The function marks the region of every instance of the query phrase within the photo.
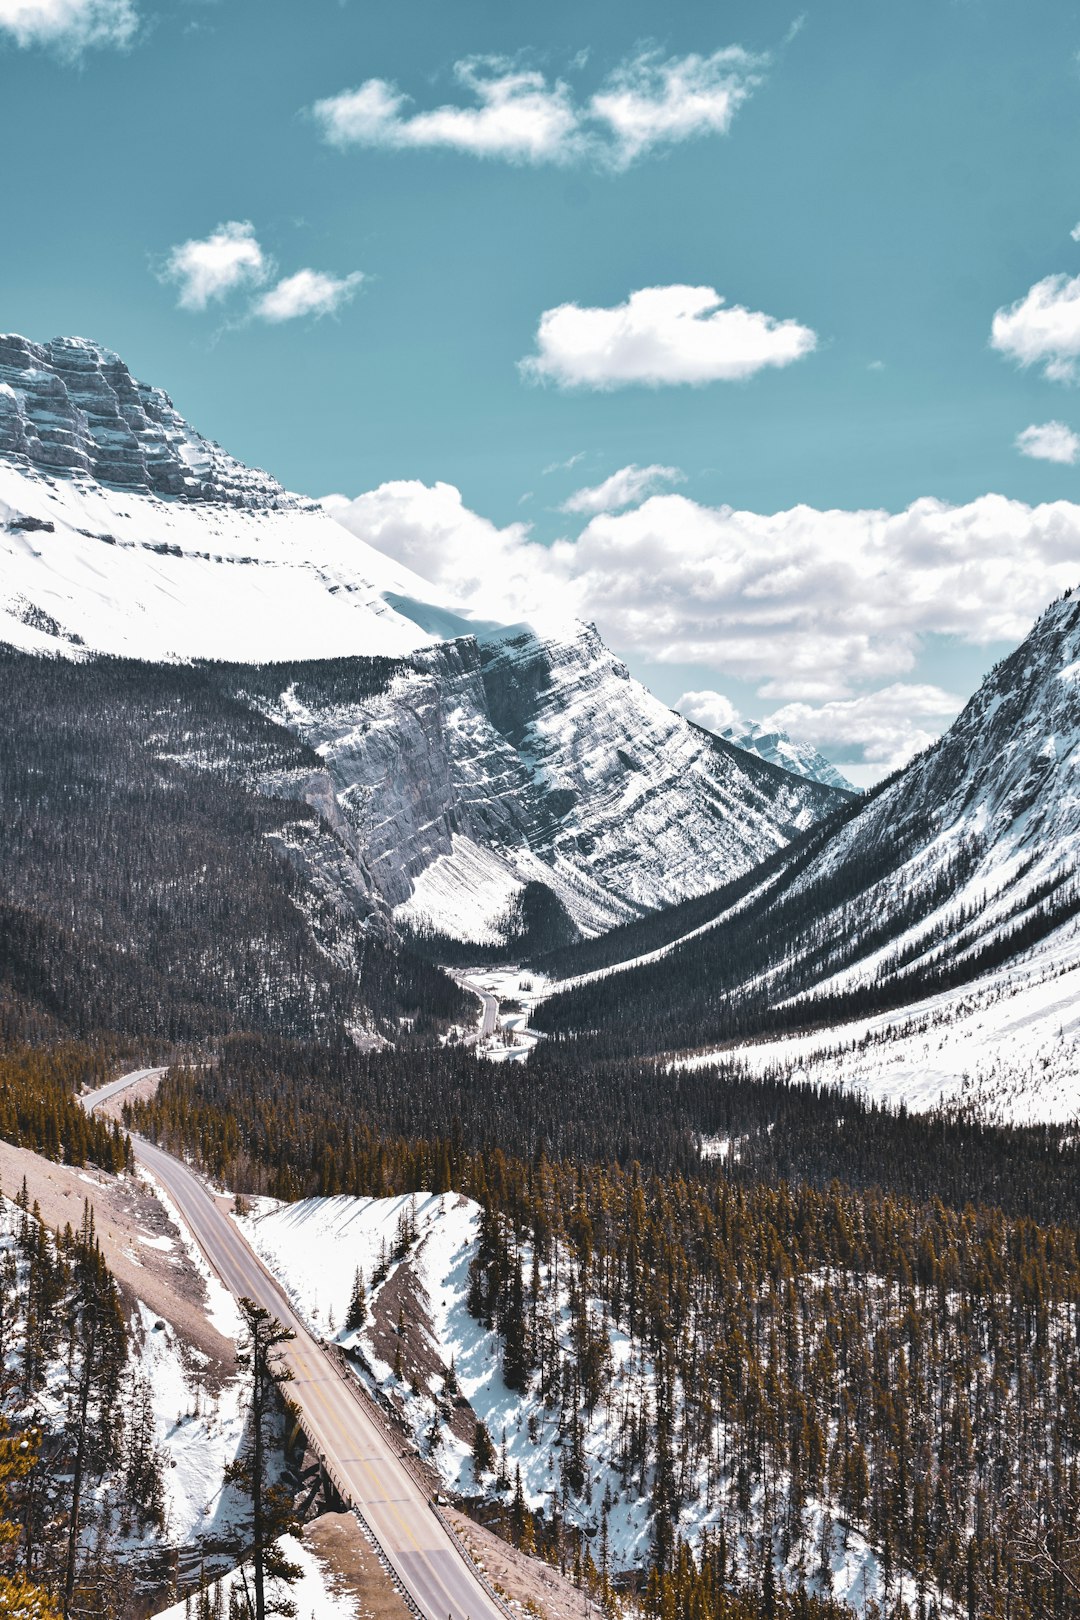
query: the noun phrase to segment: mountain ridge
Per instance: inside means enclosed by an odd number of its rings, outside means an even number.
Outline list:
[[[201,660],[247,666],[341,659],[348,693],[348,660],[382,658],[397,664],[385,690],[359,690],[314,713],[282,692],[261,694],[258,705],[320,753],[327,771],[265,784],[349,828],[372,906],[387,905],[405,928],[489,944],[504,938],[530,884],[548,889],[568,931],[589,935],[734,877],[802,831],[836,802],[832,790],[729,749],[658,702],[608,650],[594,628],[571,623],[557,631],[470,619],[422,579],[337,522],[330,513],[236,462],[186,424],[163,392],[136,381],[118,356],[84,340],[57,339],[46,345],[0,339],[0,639],[27,652],[86,658],[101,653],[156,662]]]

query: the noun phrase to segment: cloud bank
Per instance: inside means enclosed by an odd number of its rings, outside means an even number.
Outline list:
[[[552,381],[565,388],[581,387],[604,390],[633,385],[702,384],[719,380],[743,380],[768,367],[784,367],[812,352],[818,343],[815,332],[791,319],[782,320],[738,306],[727,306],[723,297],[712,288],[673,285],[637,290],[622,304],[608,308],[589,308],[570,303],[543,312],[536,336],[536,353],[518,363],[523,377],[534,382]]]
[[[826,757],[864,779],[862,786],[901,766],[936,739],[962,708],[964,699],[932,684],[896,683],[854,698],[834,700],[818,705],[795,700],[764,715],[758,724],[766,731],[778,730],[819,749]],[[683,693],[674,706],[686,716],[716,733],[747,724],[736,705],[722,693],[707,690]]]
[[[1021,639],[1050,600],[1077,583],[1080,567],[1080,505],[1061,501],[1034,507],[992,494],[956,508],[928,497],[895,514],[879,511],[821,511],[804,506],[766,515],[703,505],[677,493],[653,495],[635,509],[591,515],[578,537],[542,546],[520,522],[501,528],[468,509],[452,485],[399,481],[333,506],[334,515],[355,533],[431,580],[442,598],[483,616],[513,622],[528,616],[592,619],[619,653],[651,663],[695,664],[756,687],[777,723],[828,750],[844,745],[882,772],[928,741],[958,707],[958,698],[911,679],[926,637],[938,632],[974,646]]]
[[[455,64],[455,77],[472,98],[471,104],[447,104],[425,111],[408,112],[409,100],[393,82],[376,78],[316,102],[311,111],[326,142],[339,148],[359,146],[397,150],[446,149],[478,157],[529,165],[589,163],[620,171],[653,151],[699,137],[727,133],[736,112],[759,83],[765,61],[733,46],[707,55],[662,58],[657,51],[644,51],[620,64],[596,93],[580,101],[566,82],[497,57],[471,57]]]

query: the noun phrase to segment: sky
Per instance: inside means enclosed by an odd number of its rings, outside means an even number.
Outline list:
[[[9,150],[0,200],[0,327],[38,340],[78,333],[114,349],[207,435],[296,490],[335,501],[335,515],[488,619],[552,609],[591,619],[638,677],[704,724],[777,723],[818,746],[864,786],[932,739],[1049,601],[1080,575],[1080,178],[1080,12],[1059,2],[834,0],[829,5],[555,0],[540,8],[492,0],[306,0],[0,0],[0,93]]]

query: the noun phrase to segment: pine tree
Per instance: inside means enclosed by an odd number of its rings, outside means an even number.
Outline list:
[[[268,1601],[267,1579],[287,1585],[302,1573],[282,1555],[274,1543],[293,1523],[290,1499],[284,1487],[268,1484],[268,1430],[278,1390],[292,1379],[292,1374],[273,1354],[296,1336],[268,1312],[245,1296],[239,1302],[246,1329],[237,1358],[237,1366],[248,1375],[248,1404],[251,1438],[245,1452],[227,1471],[227,1480],[244,1488],[251,1505],[251,1553],[254,1593],[248,1596],[248,1620],[266,1620],[268,1613],[290,1618],[297,1612],[292,1600],[279,1592]]]
[[[366,1322],[367,1308],[366,1292],[362,1268],[358,1267],[355,1272],[352,1291],[345,1321],[345,1331],[352,1333],[360,1330]]]

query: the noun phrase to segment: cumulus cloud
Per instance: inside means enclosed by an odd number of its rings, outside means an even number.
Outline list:
[[[335,312],[354,295],[364,279],[362,272],[353,272],[342,278],[306,268],[281,280],[258,299],[254,306],[254,314],[266,322],[277,324],[308,315],[318,318]]]
[[[179,307],[193,311],[203,311],[213,301],[219,301],[238,287],[259,284],[270,274],[270,265],[256,238],[253,225],[247,221],[230,221],[220,225],[205,239],[192,239],[171,248],[163,273],[164,279],[175,283],[179,289]]]
[[[581,488],[568,497],[560,509],[565,513],[589,515],[618,510],[639,502],[656,491],[660,485],[685,482],[685,476],[679,468],[657,464],[642,466],[631,464],[620,469],[596,486]]]
[[[644,53],[619,67],[588,105],[589,116],[610,130],[611,145],[609,159],[618,167],[625,167],[657,146],[682,142],[706,134],[726,134],[737,111],[760,82],[760,61],[734,46],[705,57],[694,54],[662,61],[657,53]]]
[[[797,742],[815,746],[830,760],[840,761],[849,778],[863,787],[901,766],[936,739],[962,708],[964,699],[935,685],[897,682],[854,697],[815,704],[795,700],[763,715],[758,723],[764,732],[782,731]],[[731,728],[737,733],[750,726],[734,703],[723,694],[710,690],[685,692],[673,706],[685,716],[719,735]]]
[[[730,728],[738,728],[742,723],[742,717],[736,705],[724,695],[711,689],[685,692],[677,700],[674,707],[687,718],[718,735]]]
[[[129,0],[0,0],[0,33],[9,34],[20,47],[43,45],[54,47],[66,56],[77,57],[86,49],[96,47],[123,47],[131,43],[138,29],[138,15]]]
[[[895,683],[854,698],[817,705],[793,701],[771,712],[762,722],[765,727],[786,730],[792,737],[818,747],[828,758],[842,761],[844,771],[861,786],[900,767],[935,740],[963,708],[964,699],[933,684]]]
[[[1049,276],[1034,284],[1023,297],[1012,305],[998,309],[993,318],[991,332],[991,346],[1024,368],[1040,363],[1046,378],[1067,383],[1076,380],[1077,359],[1080,355],[1080,278],[1059,274]]]
[[[1042,424],[1033,424],[1018,433],[1014,446],[1026,457],[1064,464],[1075,464],[1080,457],[1080,436],[1058,420]]]
[[[596,514],[576,538],[543,546],[518,522],[501,529],[467,508],[454,487],[401,480],[346,503],[349,528],[430,580],[442,599],[485,616],[512,622],[535,613],[595,620],[607,641],[623,653],[654,663],[695,664],[756,685],[759,695],[773,704],[791,700],[820,704],[857,697],[863,690],[912,675],[925,636],[940,632],[974,645],[1021,638],[1050,599],[1077,583],[1080,552],[1080,505],[1065,501],[1033,507],[992,494],[957,508],[927,497],[896,514],[879,511],[822,511],[802,506],[769,515],[702,505],[678,493],[654,495],[634,510]]]
[[[656,148],[705,135],[726,133],[736,112],[759,82],[764,60],[732,46],[714,53],[664,59],[656,52],[644,51],[620,64],[595,94],[580,101],[565,82],[500,58],[471,57],[455,64],[456,78],[473,99],[470,105],[447,104],[425,111],[408,112],[409,100],[392,82],[376,78],[316,102],[311,111],[327,142],[338,147],[362,146],[398,149],[440,148],[522,164],[570,164],[585,161],[620,170]]]
[[[452,605],[486,615],[502,613],[510,622],[521,615],[511,605],[515,590],[521,590],[530,610],[545,612],[550,605],[538,589],[539,576],[535,554],[545,549],[529,542],[530,525],[516,522],[502,529],[465,506],[459,489],[441,482],[429,487],[416,480],[391,481],[352,500],[341,496],[326,497],[322,505],[350,531],[431,582]],[[550,558],[557,573],[565,564],[555,552]]]
[[[536,336],[537,353],[518,363],[523,376],[532,381],[553,381],[561,386],[606,389],[631,385],[697,384],[746,378],[765,368],[787,366],[816,348],[816,333],[790,319],[783,320],[739,306],[729,306],[713,288],[675,285],[636,290],[621,306],[592,308],[570,303],[543,312]]]

